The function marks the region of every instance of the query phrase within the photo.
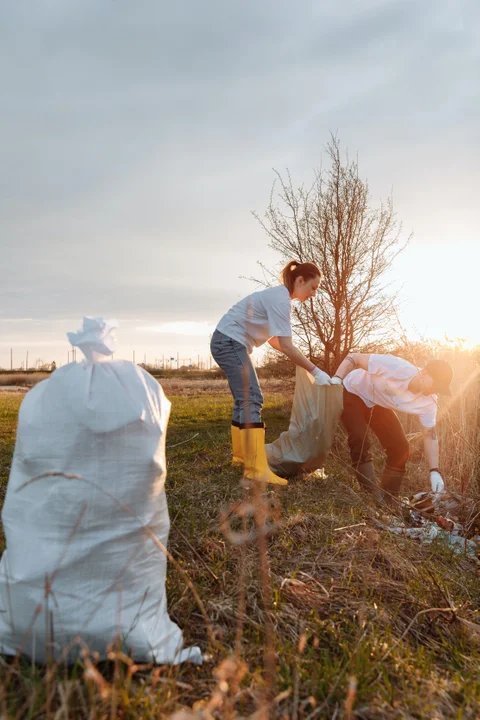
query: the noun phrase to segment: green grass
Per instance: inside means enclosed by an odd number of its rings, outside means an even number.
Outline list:
[[[281,525],[269,538],[271,597],[276,656],[275,692],[277,696],[270,717],[347,717],[344,711],[350,678],[355,678],[356,690],[351,690],[352,718],[475,718],[480,716],[480,634],[457,618],[478,622],[480,590],[475,568],[466,560],[454,556],[440,543],[427,546],[383,532],[374,525],[375,510],[362,501],[341,462],[347,453],[339,439],[325,479],[297,478],[286,488],[269,489],[265,501],[280,509]],[[265,613],[263,608],[257,542],[232,547],[219,526],[219,512],[250,497],[240,483],[241,471],[230,466],[230,397],[217,395],[208,397],[171,397],[172,410],[167,439],[167,494],[172,525],[169,550],[194,583],[207,612],[217,645],[212,646],[199,608],[178,569],[170,565],[167,583],[169,614],[182,627],[187,644],[199,644],[210,656],[202,667],[160,668],[160,681],[151,667],[129,674],[125,663],[98,666],[110,690],[102,700],[98,683],[84,680],[82,662],[72,669],[52,668],[47,682],[46,671],[23,660],[14,668],[11,660],[0,668],[7,716],[26,718],[54,717],[69,687],[71,695],[66,704],[69,718],[163,718],[182,707],[206,707],[217,690],[218,708],[210,711],[214,717],[251,717],[264,686]],[[19,397],[0,396],[0,447],[1,481],[4,488],[13,451]],[[267,439],[273,439],[288,426],[289,405],[282,396],[266,396],[264,415],[267,425]],[[246,605],[241,624],[241,659],[247,664],[242,673],[221,663],[234,653],[242,596]],[[232,529],[242,530],[241,521],[232,519]],[[439,612],[431,608],[455,608],[454,612]]]
[[[23,396],[16,395],[5,395],[0,396],[0,500],[2,507],[4,499],[15,444],[16,430],[18,410]],[[0,527],[0,550],[3,551],[4,547],[4,540],[3,527]]]

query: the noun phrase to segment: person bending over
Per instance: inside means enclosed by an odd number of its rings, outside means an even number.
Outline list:
[[[418,416],[423,429],[424,453],[428,463],[431,486],[434,492],[440,492],[445,488],[439,468],[439,448],[436,432],[437,394],[451,395],[450,384],[453,378],[453,371],[448,362],[441,360],[431,360],[421,371],[406,360],[390,355],[351,353],[341,363],[331,381],[334,384],[343,383],[343,397],[344,407],[341,419],[348,435],[348,441],[352,462],[358,480],[362,488],[391,505],[399,493],[406,470],[406,465],[409,455],[409,444],[396,413],[402,412]],[[369,429],[376,435],[386,453],[386,463],[381,477],[379,493],[370,452]]]

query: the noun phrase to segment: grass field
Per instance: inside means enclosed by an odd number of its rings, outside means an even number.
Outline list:
[[[6,659],[0,664],[1,717],[36,718],[163,718],[177,712],[177,718],[232,718],[255,717],[311,718],[480,718],[480,587],[474,566],[439,543],[427,546],[383,532],[375,526],[375,509],[364,502],[344,465],[348,459],[341,433],[326,468],[327,478],[296,478],[285,488],[272,489],[261,501],[278,510],[280,522],[268,538],[268,555],[263,557],[256,541],[232,546],[219,524],[220,512],[249,497],[240,482],[241,472],[230,465],[229,424],[231,401],[224,384],[198,389],[164,384],[173,406],[167,440],[167,494],[172,525],[169,549],[183,572],[170,563],[167,585],[169,613],[183,630],[187,644],[199,644],[208,657],[201,668],[132,668],[123,657],[85,674],[81,662],[71,669],[33,667],[27,661]],[[3,497],[14,445],[17,414],[22,395],[0,394],[0,479]],[[291,398],[278,383],[265,384],[265,418],[271,440],[288,426]],[[265,673],[265,650],[268,645],[268,616],[273,624],[275,651],[273,698],[267,711],[265,704],[269,678]],[[184,577],[185,570],[193,583],[209,618],[209,628]],[[425,476],[412,464],[411,483],[424,490]],[[267,584],[259,569],[267,560],[270,570]],[[241,519],[231,529],[242,530]]]

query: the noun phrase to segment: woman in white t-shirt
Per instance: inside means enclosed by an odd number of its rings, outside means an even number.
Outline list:
[[[273,348],[282,352],[296,364],[313,374],[316,384],[330,384],[330,377],[307,359],[292,343],[291,316],[293,298],[304,302],[315,296],[321,281],[321,272],[315,264],[290,261],[284,268],[280,277],[282,284],[253,293],[234,305],[221,319],[212,337],[211,352],[214,359],[226,374],[234,400],[232,419],[232,435],[233,463],[244,463],[246,478],[282,485],[288,484],[286,480],[275,475],[269,468],[264,447],[265,429],[261,417],[263,398],[255,370],[250,358],[253,347],[259,347],[268,341]]]

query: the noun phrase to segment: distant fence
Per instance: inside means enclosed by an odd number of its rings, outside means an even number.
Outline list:
[[[160,369],[140,364],[138,365],[151,374],[154,378],[178,378],[201,379],[219,379],[225,377],[223,371],[217,367],[210,369],[186,368],[174,369]],[[28,369],[27,371],[19,369],[4,369],[0,368],[0,386],[15,385],[30,385],[41,379],[48,377],[54,371],[51,369]]]
[[[190,356],[181,356],[179,352],[152,358],[152,355],[148,359],[146,353],[139,353],[132,348],[131,357],[121,356],[115,353],[113,357],[129,360],[136,364],[155,370],[200,370],[204,371],[213,370],[218,367],[211,355],[205,356],[198,354]],[[0,368],[0,372],[46,372],[74,361],[79,360],[83,357],[81,352],[77,355],[77,348],[73,348],[65,354],[64,360],[58,362],[58,356],[51,362],[46,362],[41,358],[34,358],[30,352],[14,352],[13,347],[8,354],[4,353],[2,363],[5,363],[5,356],[9,358],[5,366]]]

